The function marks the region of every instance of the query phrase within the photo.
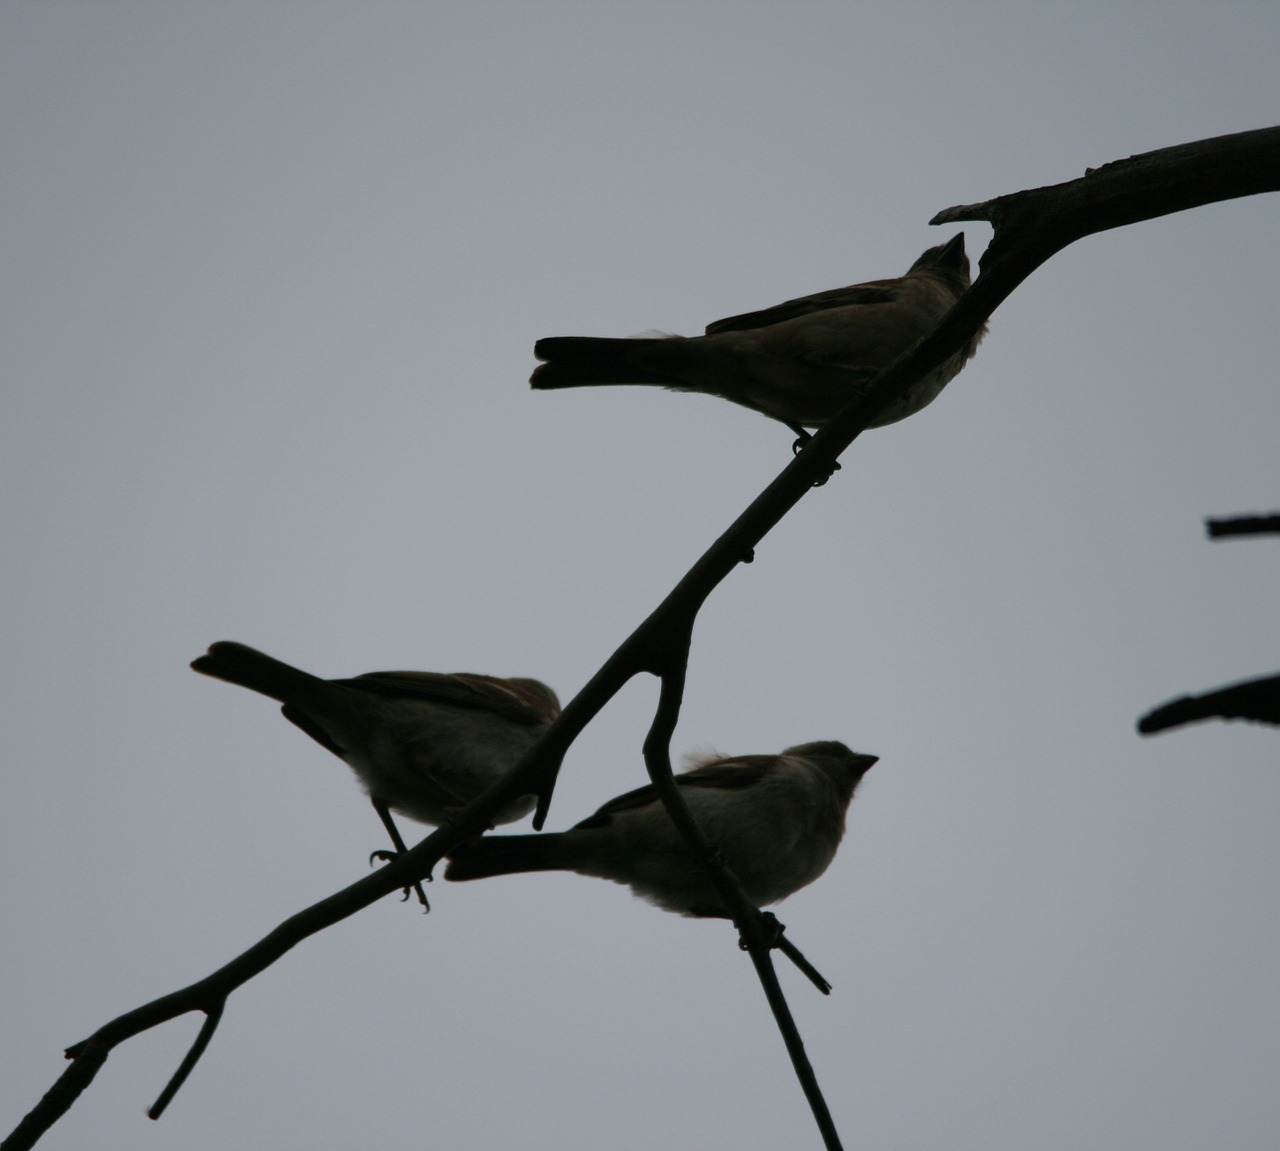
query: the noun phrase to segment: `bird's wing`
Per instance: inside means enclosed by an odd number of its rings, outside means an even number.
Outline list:
[[[765,327],[801,316],[835,308],[894,303],[893,281],[873,281],[830,290],[794,299],[765,309],[717,320],[706,327],[706,335]]]
[[[548,714],[547,705],[519,686],[498,678],[466,673],[449,674],[417,671],[385,671],[369,673],[338,682],[380,695],[415,699],[454,706],[485,710],[518,723],[534,724],[547,722],[552,716]]]
[[[769,756],[747,756],[716,761],[692,771],[675,775],[674,780],[681,789],[699,789],[738,790],[752,786],[764,776],[776,757]],[[659,802],[657,792],[653,785],[649,784],[619,796],[609,801],[591,816],[577,824],[576,829],[606,826],[612,816],[621,812],[640,808]]]

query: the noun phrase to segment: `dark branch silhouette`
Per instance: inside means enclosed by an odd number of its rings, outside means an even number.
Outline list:
[[[679,710],[693,621],[706,598],[738,564],[749,562],[762,539],[791,508],[835,472],[838,457],[880,413],[973,337],[1001,302],[1052,255],[1084,236],[1217,201],[1280,190],[1280,128],[1271,128],[1177,146],[1111,163],[1067,183],[1022,192],[940,212],[931,223],[986,219],[996,232],[981,262],[981,275],[931,334],[874,378],[861,395],[821,428],[779,475],[706,552],[649,617],[619,647],[509,775],[439,829],[373,875],[291,917],[239,957],[205,979],[119,1017],[67,1051],[73,1064],[0,1148],[9,1151],[31,1147],[88,1084],[112,1048],[129,1037],[189,1011],[204,1011],[209,1022],[157,1107],[168,1100],[207,1042],[228,995],[308,936],[425,877],[452,846],[484,831],[495,813],[518,795],[539,792],[535,829],[545,822],[560,762],[572,741],[635,674],[652,673],[662,680],[658,710],[644,747],[645,764],[669,814],[706,866],[755,965],[828,1149],[841,1145],[781,991],[768,953],[781,937],[777,923],[751,905],[692,819],[674,782],[668,746]]]
[[[1241,720],[1280,725],[1280,674],[1274,676],[1242,681],[1197,695],[1183,696],[1154,709],[1139,719],[1137,729],[1143,736],[1206,719]],[[1210,539],[1280,533],[1280,513],[1267,515],[1247,515],[1221,519],[1205,519],[1207,534]]]
[[[1171,728],[1208,719],[1241,720],[1280,725],[1280,673],[1272,676],[1238,682],[1197,696],[1184,696],[1158,707],[1141,718],[1137,726],[1140,733],[1147,735]]]
[[[1212,539],[1245,535],[1280,534],[1280,513],[1272,513],[1265,515],[1250,515],[1219,519],[1210,518],[1205,520],[1207,536]]]

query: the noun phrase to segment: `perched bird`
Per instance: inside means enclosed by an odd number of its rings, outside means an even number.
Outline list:
[[[530,378],[533,389],[623,384],[651,385],[718,396],[775,418],[801,434],[830,420],[881,370],[930,332],[971,283],[963,232],[946,243],[926,250],[902,277],[871,281],[792,300],[763,310],[716,321],[699,337],[664,336],[623,339],[558,337],[540,339],[533,350],[542,363]],[[931,402],[974,354],[986,330],[986,326],[963,347],[877,415],[869,427],[880,427],[905,418]]]
[[[845,828],[845,815],[856,786],[878,757],[853,752],[840,742],[822,741],[790,747],[780,754],[716,758],[674,777],[695,819],[757,907],[775,903],[820,877],[834,857]],[[460,846],[450,856],[445,879],[470,880],[501,874],[546,870],[567,870],[628,885],[638,895],[667,910],[694,917],[729,917],[706,873],[666,813],[651,784],[613,799],[585,820],[566,832],[519,836],[485,836]]]
[[[283,703],[282,714],[355,771],[399,852],[406,850],[389,809],[426,824],[440,825],[451,811],[464,806],[503,777],[538,739],[561,711],[557,695],[546,685],[534,679],[407,671],[373,672],[349,679],[323,680],[242,644],[223,641],[214,644],[190,665],[196,671],[253,690]],[[518,820],[532,811],[537,797],[528,794],[515,799],[495,817],[496,824]],[[418,885],[419,900],[427,907],[426,897]]]
[[[352,768],[373,800],[420,822],[439,826],[451,811],[469,803],[508,772],[560,713],[560,704],[553,690],[538,680],[408,671],[374,672],[347,679],[325,680],[300,670],[240,643],[218,642],[190,665],[194,670],[250,689],[282,702],[284,716]],[[520,819],[534,808],[534,796],[521,796],[496,816],[498,824]]]

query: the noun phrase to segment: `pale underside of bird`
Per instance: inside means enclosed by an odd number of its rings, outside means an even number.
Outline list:
[[[831,863],[844,832],[847,807],[859,782],[878,757],[856,753],[834,740],[789,747],[783,754],[717,758],[675,778],[693,816],[756,907],[775,903],[817,879]],[[567,870],[628,885],[638,895],[667,910],[695,917],[727,917],[727,911],[704,869],[664,810],[651,784],[619,796],[566,832],[515,836],[487,836],[463,845],[451,853],[445,879],[468,880],[526,871]]]

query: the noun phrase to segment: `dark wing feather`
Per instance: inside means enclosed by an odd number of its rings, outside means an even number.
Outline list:
[[[464,673],[449,674],[417,671],[370,672],[348,680],[334,681],[384,696],[411,698],[454,706],[485,710],[519,723],[533,724],[544,723],[548,720],[544,705],[518,687],[496,678]]]
[[[844,307],[893,303],[895,298],[891,284],[886,281],[873,281],[867,283],[838,288],[795,299],[765,309],[717,320],[706,327],[706,335],[765,327],[787,320],[821,311]]]
[[[733,759],[718,760],[688,772],[674,775],[675,782],[682,789],[712,788],[722,790],[739,790],[753,785],[762,778],[774,758],[769,756],[747,756]],[[651,783],[610,800],[591,816],[577,824],[576,829],[606,826],[613,814],[644,807],[659,801],[656,789]]]

